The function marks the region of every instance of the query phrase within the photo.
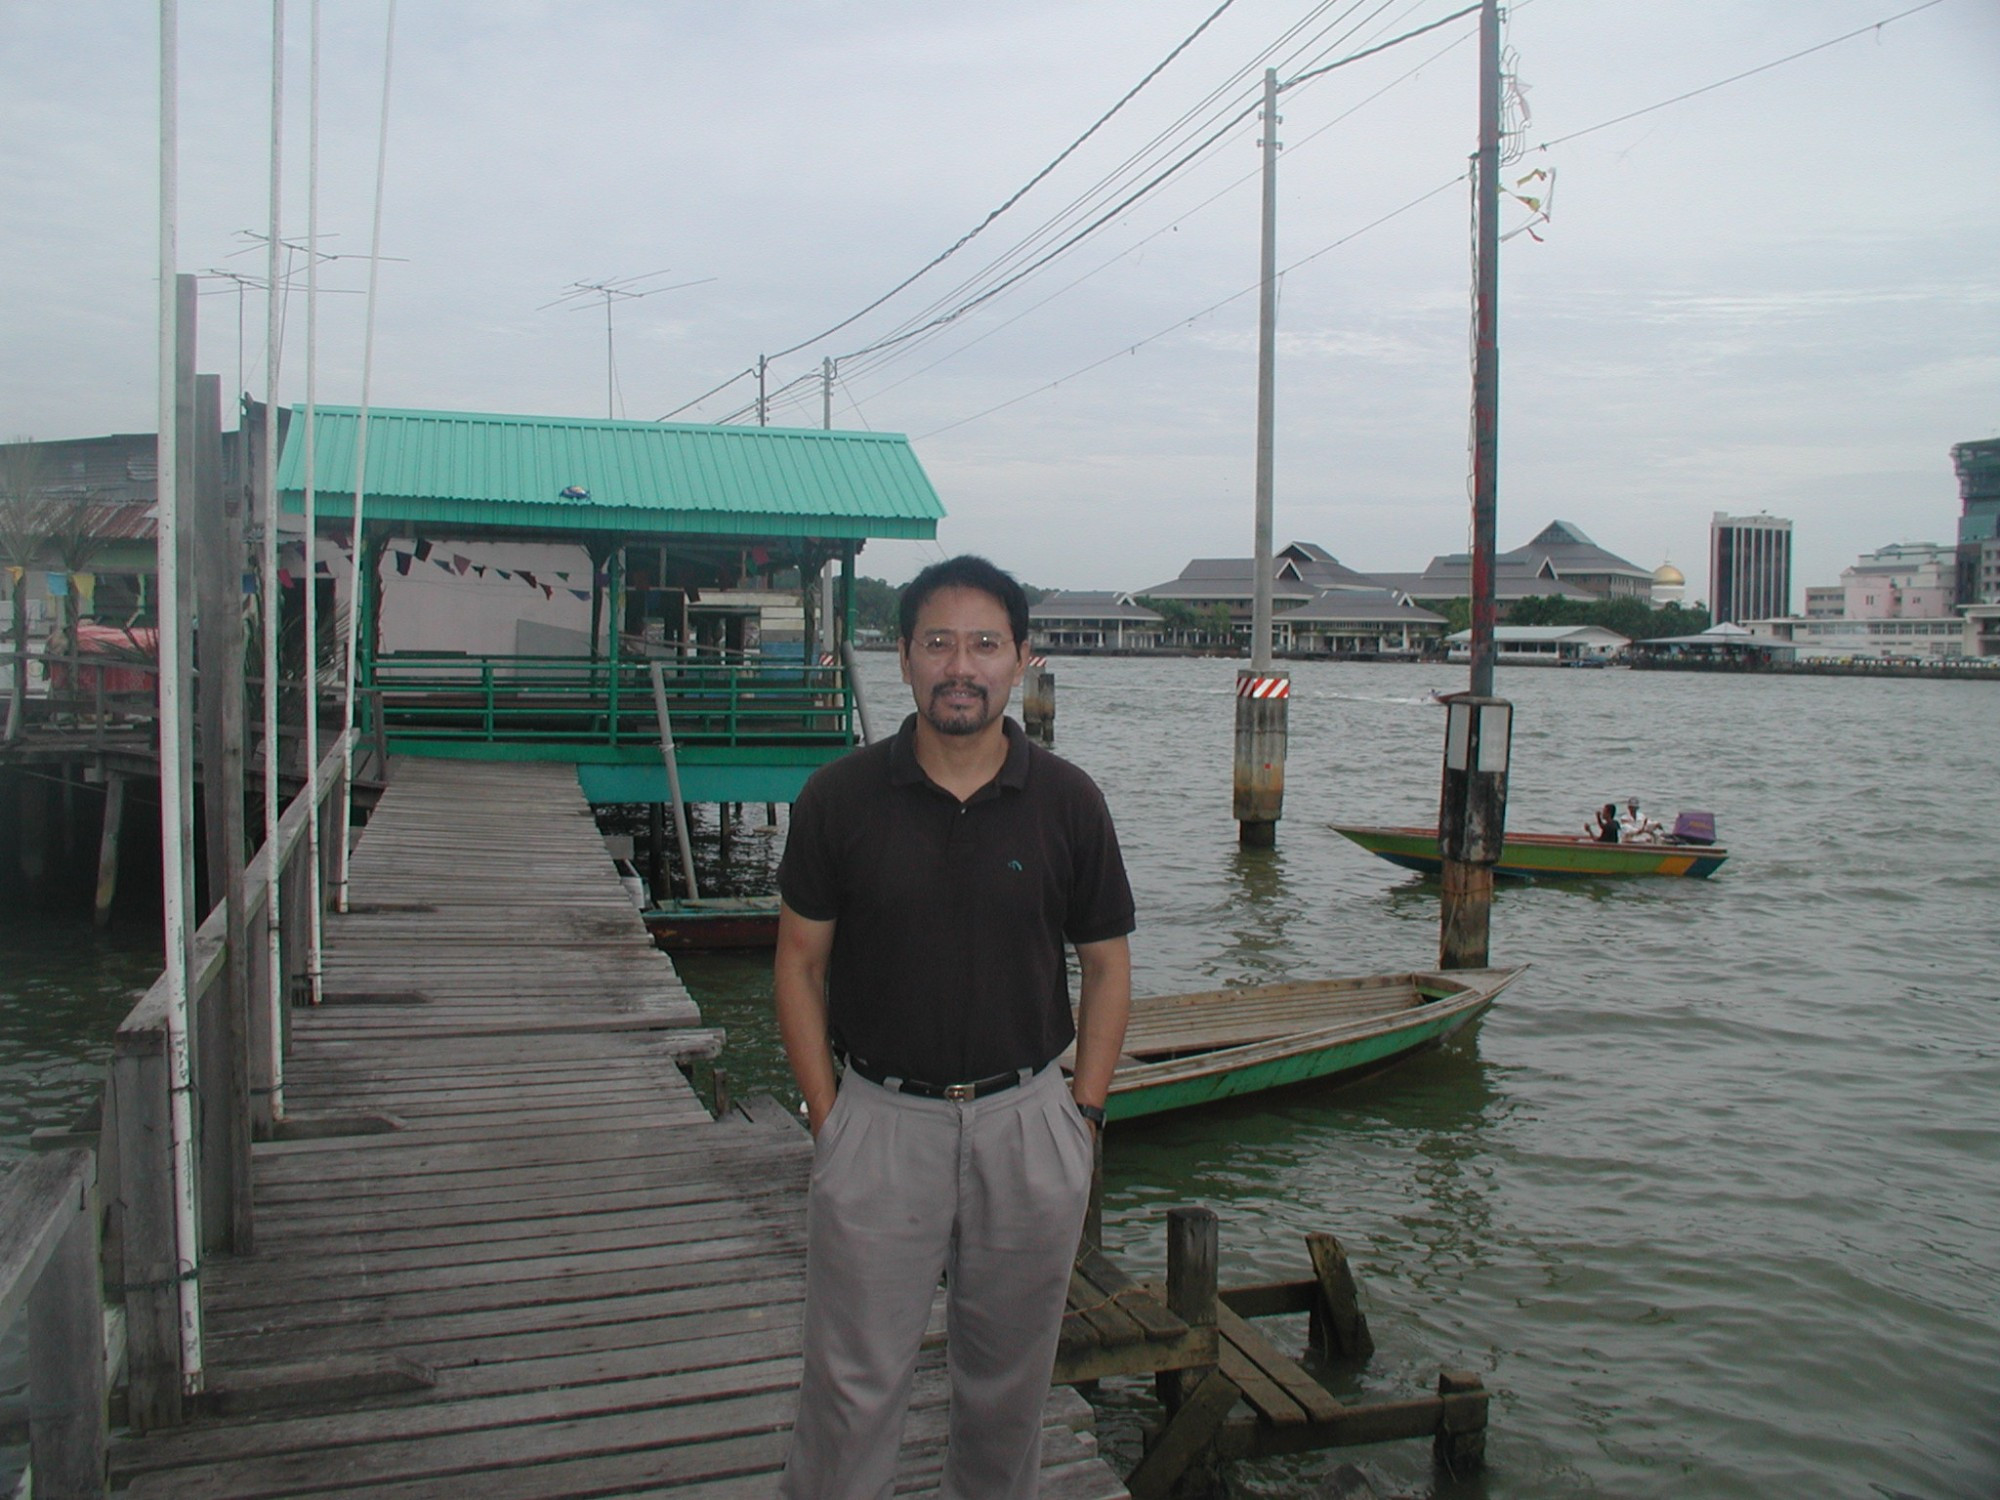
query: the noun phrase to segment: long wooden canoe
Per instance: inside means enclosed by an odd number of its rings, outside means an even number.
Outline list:
[[[1713,873],[1729,855],[1721,846],[1662,843],[1602,843],[1580,837],[1507,831],[1496,873],[1520,876],[1664,876],[1704,878]],[[1442,865],[1436,828],[1335,825],[1333,829],[1363,848],[1399,866],[1435,875]]]
[[[1134,999],[1123,1054],[1105,1103],[1108,1120],[1130,1119],[1304,1083],[1333,1084],[1374,1074],[1454,1033],[1481,1015],[1523,968],[1446,972],[1423,972],[1310,981]]]
[[[670,951],[688,950],[769,948],[775,946],[779,911],[778,895],[739,897],[716,897],[672,900],[644,910],[641,915],[657,946]]]

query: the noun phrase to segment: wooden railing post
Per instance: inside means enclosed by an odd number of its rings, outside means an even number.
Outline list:
[[[112,1102],[119,1142],[118,1182],[113,1185],[122,1205],[123,1262],[121,1276],[127,1319],[127,1419],[140,1431],[179,1424],[182,1416],[182,1363],[179,1300],[180,1262],[175,1227],[171,1084],[163,984],[127,1017],[114,1038]]]
[[[47,1500],[105,1495],[107,1436],[103,1319],[92,1154],[86,1149],[69,1149],[27,1159],[0,1182],[0,1326],[10,1325],[17,1309],[26,1306],[28,1327],[29,1441],[33,1493]]]
[[[1177,1207],[1169,1210],[1167,1232],[1167,1302],[1170,1309],[1192,1328],[1216,1326],[1219,1294],[1219,1225],[1216,1213],[1204,1207]],[[1209,1371],[1205,1369],[1160,1372],[1157,1378],[1159,1395],[1171,1416]]]

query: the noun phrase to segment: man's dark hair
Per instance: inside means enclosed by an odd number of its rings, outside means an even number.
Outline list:
[[[920,610],[930,597],[944,588],[963,588],[985,593],[999,601],[1006,610],[1016,648],[1027,642],[1029,635],[1029,606],[1023,589],[1013,577],[981,556],[965,554],[935,563],[922,570],[902,591],[899,606],[899,631],[902,642],[911,643]]]

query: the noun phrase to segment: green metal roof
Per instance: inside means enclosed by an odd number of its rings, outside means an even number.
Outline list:
[[[371,408],[367,431],[366,519],[485,530],[826,538],[932,538],[945,511],[905,437],[900,434],[656,423]],[[330,524],[345,516],[351,505],[359,410],[351,407],[321,407],[317,410],[315,468],[316,512]],[[303,512],[305,419],[302,408],[295,408],[279,464],[278,485],[286,512]],[[587,491],[587,498],[563,498],[569,487]]]

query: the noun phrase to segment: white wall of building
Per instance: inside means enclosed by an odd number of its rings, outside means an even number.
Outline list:
[[[390,542],[383,555],[381,645],[383,652],[436,651],[472,654],[513,654],[550,641],[575,641],[577,654],[588,653],[592,564],[583,546],[542,543],[431,540],[428,558],[417,559],[415,538],[400,538]],[[344,550],[322,537],[318,554],[334,575],[338,608],[346,610],[352,570]],[[398,553],[411,556],[408,573],[399,573],[395,558]],[[462,573],[456,565],[461,557],[467,565]],[[532,586],[522,574],[534,575]]]

